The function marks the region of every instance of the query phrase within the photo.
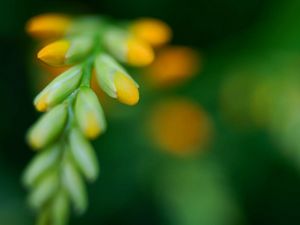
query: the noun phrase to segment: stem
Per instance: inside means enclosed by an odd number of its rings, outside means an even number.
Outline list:
[[[83,72],[82,77],[83,75],[80,87],[90,87],[92,72],[92,68],[94,59],[93,55],[92,57],[89,57],[83,65]]]

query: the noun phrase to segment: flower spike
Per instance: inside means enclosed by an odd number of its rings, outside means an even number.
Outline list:
[[[166,42],[169,38],[170,32],[164,24],[157,21],[140,21],[131,23],[133,27],[118,25],[101,17],[96,16],[72,19],[68,16],[57,14],[47,14],[35,17],[28,22],[26,29],[31,36],[38,38],[47,39],[48,44],[37,53],[37,57],[49,71],[55,71],[55,78],[34,98],[34,105],[37,110],[46,113],[28,130],[27,141],[32,148],[40,151],[28,166],[23,177],[23,184],[30,190],[29,203],[38,213],[38,223],[50,225],[67,225],[72,205],[78,214],[84,213],[88,206],[88,198],[85,181],[92,182],[96,180],[100,172],[97,154],[90,141],[105,132],[107,125],[101,104],[93,89],[92,74],[95,70],[97,85],[110,97],[117,99],[122,103],[129,105],[136,105],[139,100],[139,86],[123,67],[123,63],[133,66],[140,67],[151,64],[155,57],[153,48]],[[151,27],[152,32],[146,31]]]

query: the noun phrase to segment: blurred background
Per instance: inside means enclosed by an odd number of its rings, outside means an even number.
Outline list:
[[[171,58],[161,56],[163,62],[179,66],[171,75],[183,69],[174,82],[151,82],[145,78],[161,69],[132,72],[141,85],[141,102],[135,107],[123,106],[111,100],[104,104],[109,127],[108,131],[94,142],[102,172],[96,183],[88,186],[90,203],[88,212],[81,217],[72,216],[71,224],[140,225],[248,225],[252,224],[269,225],[300,225],[300,28],[300,1],[296,0],[184,0],[83,0],[79,1],[63,0],[0,0],[0,52],[1,56],[0,95],[0,224],[13,225],[33,224],[34,215],[26,203],[26,192],[20,181],[22,171],[34,154],[25,143],[24,136],[27,129],[38,117],[32,105],[32,100],[37,91],[32,81],[41,79],[32,70],[30,65],[34,43],[24,32],[24,25],[30,17],[46,12],[59,12],[77,14],[105,14],[121,20],[142,17],[155,17],[163,20],[170,25],[174,33],[172,45],[189,46],[171,49]]]

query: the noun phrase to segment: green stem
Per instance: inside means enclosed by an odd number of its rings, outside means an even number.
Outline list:
[[[88,58],[84,64],[83,65],[83,70],[82,79],[80,87],[90,87],[92,72],[92,68],[94,59],[93,55],[92,57]]]

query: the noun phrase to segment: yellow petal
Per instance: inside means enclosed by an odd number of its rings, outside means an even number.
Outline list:
[[[125,104],[130,105],[135,105],[139,100],[139,92],[137,87],[133,80],[128,77],[124,74],[120,72],[117,72],[114,77],[114,82],[117,92],[117,97],[119,101]]]
[[[171,38],[172,34],[171,30],[168,25],[161,21],[156,19],[148,18],[144,18],[146,19],[140,19],[133,23],[132,27],[131,25],[131,30],[134,35],[150,44],[151,45],[155,47],[167,43]]]
[[[61,40],[54,42],[46,46],[38,52],[38,56],[37,57],[42,61],[52,66],[61,66],[65,65],[65,56],[70,46],[70,42],[66,40]]]
[[[64,34],[65,34],[71,23],[71,19],[69,17],[62,14],[44,14],[31,18],[33,19],[30,19],[26,26],[26,31],[32,36],[38,38],[55,38],[60,37]]]
[[[154,57],[154,53],[152,48],[147,43],[135,38],[129,38],[127,42],[127,62],[132,65],[135,66],[144,66],[148,65],[153,61]]]

